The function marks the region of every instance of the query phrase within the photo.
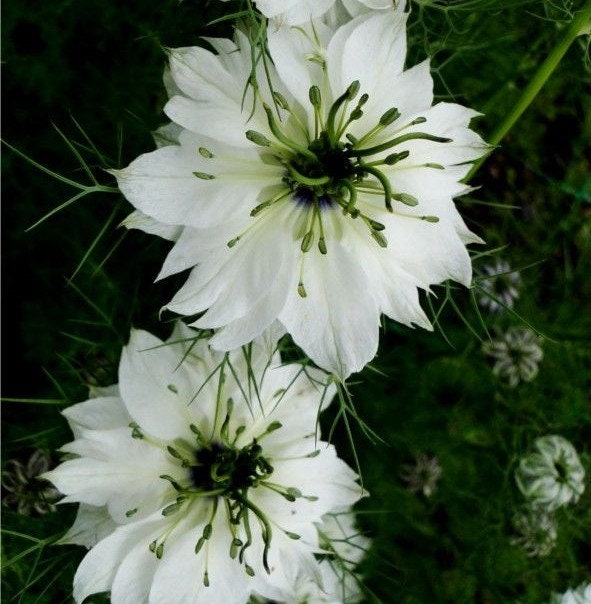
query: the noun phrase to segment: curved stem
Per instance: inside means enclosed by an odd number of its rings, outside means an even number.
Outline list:
[[[560,62],[567,50],[586,24],[591,20],[591,0],[587,0],[581,11],[576,14],[563,37],[548,56],[524,90],[520,98],[512,109],[490,137],[490,144],[495,147],[506,135],[533,101]],[[476,162],[464,180],[466,183],[473,176],[488,156],[484,156]]]

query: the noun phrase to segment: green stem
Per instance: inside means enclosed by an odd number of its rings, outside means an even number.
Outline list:
[[[581,11],[576,14],[564,35],[540,67],[523,92],[520,98],[513,108],[493,133],[490,138],[490,146],[497,146],[533,101],[556,68],[572,43],[581,32],[583,28],[591,18],[591,0],[587,0]],[[464,181],[469,181],[474,175],[485,160],[487,155],[476,161]]]

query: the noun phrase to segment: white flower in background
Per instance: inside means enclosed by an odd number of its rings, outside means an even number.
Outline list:
[[[529,328],[521,327],[512,327],[492,341],[485,341],[482,346],[483,352],[494,359],[493,373],[506,380],[511,387],[515,387],[521,382],[530,382],[537,376],[539,369],[538,364],[543,360],[542,339]]]
[[[415,463],[402,466],[402,471],[400,475],[403,481],[407,483],[407,489],[413,493],[422,492],[425,497],[429,497],[436,491],[438,482],[442,474],[442,469],[437,456],[430,456],[420,452],[416,457]]]
[[[268,18],[275,19],[277,23],[283,23],[289,25],[296,25],[305,24],[326,14],[331,8],[340,8],[338,0],[335,7],[335,0],[255,0],[254,4],[259,11]],[[345,6],[351,14],[356,15],[365,9],[384,9],[393,8],[395,4],[394,0],[342,0]]]
[[[564,594],[553,594],[550,604],[591,604],[591,582],[586,582],[573,589],[568,589]]]
[[[46,481],[40,478],[40,475],[48,470],[51,464],[50,457],[42,450],[35,450],[25,465],[17,459],[10,459],[5,463],[5,467],[1,474],[1,484],[3,492],[2,504],[7,507],[14,507],[17,513],[22,515],[43,514],[57,510],[55,504],[61,495],[55,488]]]
[[[288,604],[353,604],[361,601],[363,597],[360,578],[355,573],[355,568],[361,561],[370,546],[370,540],[361,534],[355,526],[352,509],[332,514],[327,514],[318,525],[320,549],[317,556],[319,560],[316,574],[293,568],[291,589],[278,591],[273,599]]]
[[[497,259],[494,264],[487,264],[482,267],[482,273],[478,280],[479,285],[481,289],[478,300],[481,307],[488,310],[493,313],[502,313],[508,308],[513,308],[515,302],[519,296],[519,288],[521,284],[521,277],[519,271],[513,271],[508,263],[503,260]]]
[[[251,84],[251,50],[245,37],[237,31],[236,40],[208,39],[218,54],[196,47],[171,50],[170,75],[180,93],[172,95],[164,111],[181,128],[177,145],[164,146],[135,160],[128,168],[115,172],[121,190],[137,210],[125,223],[149,232],[184,227],[164,264],[159,279],[192,268],[189,278],[166,308],[185,316],[205,312],[193,325],[218,330],[210,342],[215,349],[231,350],[249,341],[274,324],[280,324],[315,363],[342,378],[362,369],[377,352],[381,312],[404,324],[432,328],[419,303],[418,291],[451,278],[468,286],[471,281],[471,263],[465,245],[479,239],[467,229],[452,201],[468,189],[461,181],[470,169],[468,162],[484,154],[484,142],[467,126],[476,112],[453,103],[434,104],[428,60],[404,72],[406,47],[404,3],[396,9],[365,14],[334,30],[320,23],[296,28],[279,27],[269,32],[268,47],[274,65],[267,62],[273,94],[259,60],[256,87]]]
[[[569,441],[559,435],[548,435],[536,439],[534,445],[534,452],[527,455],[521,459],[515,473],[517,486],[532,506],[540,507],[548,511],[552,511],[569,503],[576,503],[584,491],[585,487],[585,471],[574,447]]]
[[[513,519],[513,524],[516,534],[511,540],[512,544],[522,547],[529,557],[545,557],[554,549],[557,539],[557,524],[554,515],[541,508],[532,507],[529,507],[517,513]]]
[[[120,361],[118,390],[65,409],[76,439],[61,449],[74,457],[44,475],[66,495],[65,502],[80,502],[79,516],[65,540],[93,547],[83,560],[74,578],[74,598],[79,603],[92,593],[110,591],[113,604],[246,603],[252,591],[267,597],[287,587],[292,569],[317,569],[315,554],[321,546],[316,525],[329,512],[354,503],[362,495],[354,472],[337,457],[333,446],[319,440],[314,430],[320,405],[329,402],[335,388],[322,385],[320,372],[304,370],[301,365],[282,365],[277,354],[271,359],[266,348],[257,343],[231,353],[215,353],[187,327],[178,327],[166,344],[144,331],[133,331]]]

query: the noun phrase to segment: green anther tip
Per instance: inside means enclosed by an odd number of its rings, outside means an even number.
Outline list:
[[[299,283],[297,289],[297,291],[300,296],[300,297],[305,298],[307,297],[307,293],[303,284],[304,283]]]
[[[322,255],[323,253],[323,255],[327,254],[327,248],[326,243],[324,237],[320,237],[318,243],[318,248]]]
[[[419,200],[415,197],[411,195],[403,193],[398,194],[392,194],[392,198],[408,206],[413,207],[419,205]]]
[[[203,577],[203,583],[205,587],[209,587],[210,583],[209,582],[208,573],[209,572],[205,571]]]
[[[424,117],[419,117],[417,118],[411,122],[411,125],[416,125],[421,124],[426,122],[428,120]]]
[[[439,221],[439,217],[435,216],[421,216],[420,219],[430,223],[438,223]]]
[[[350,120],[352,121],[360,119],[363,115],[363,111],[359,108],[355,108],[351,113],[350,116]]]
[[[305,253],[306,252],[307,252],[311,249],[313,242],[313,231],[309,230],[304,236],[301,243],[301,251]]]
[[[250,566],[245,564],[245,570],[248,575],[252,577],[255,576],[255,572],[253,568]]]
[[[391,108],[383,114],[378,123],[382,126],[387,126],[393,123],[401,115],[397,108]]]
[[[211,180],[215,179],[215,176],[207,173],[194,171],[193,174],[196,177],[203,180]]]
[[[347,90],[348,99],[351,100],[358,94],[360,87],[360,83],[357,79],[350,84],[350,85]]]
[[[271,143],[265,136],[258,132],[253,130],[248,130],[245,134],[246,138],[250,141],[257,145],[265,147],[271,146]]]
[[[212,533],[212,526],[211,524],[207,524],[204,528],[203,533],[203,538],[207,540],[211,537]]]
[[[383,160],[386,165],[393,165],[398,162],[402,160],[407,158],[410,154],[410,152],[406,150],[399,153],[393,153],[389,155]]]
[[[240,237],[237,237],[231,240],[227,243],[227,247],[232,248],[237,244],[240,239]]]
[[[385,248],[387,247],[387,241],[384,235],[380,232],[375,230],[370,230],[371,234],[375,241],[377,242],[380,247]]]
[[[321,95],[319,87],[315,85],[314,85],[310,87],[309,92],[309,97],[311,104],[315,107],[319,107],[321,104]]]
[[[270,433],[277,430],[281,428],[282,426],[281,422],[277,421],[275,421],[270,424],[269,425],[266,430],[266,433]]]
[[[178,501],[166,507],[162,510],[161,514],[166,517],[178,511],[182,505],[182,501]]]
[[[201,156],[205,158],[213,158],[213,152],[212,154],[209,150],[204,147],[199,147],[198,151]]]
[[[278,106],[287,111],[289,111],[289,105],[287,101],[284,96],[280,93],[275,91],[274,93],[273,91],[273,97]]]

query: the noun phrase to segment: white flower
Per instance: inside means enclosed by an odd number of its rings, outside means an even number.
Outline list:
[[[551,604],[591,604],[591,582],[583,583],[576,588],[572,589],[568,589],[564,594],[553,594],[551,601]]]
[[[133,331],[120,361],[118,393],[92,399],[64,410],[76,438],[61,450],[74,456],[46,475],[66,496],[65,502],[81,502],[77,520],[65,540],[93,547],[80,564],[74,580],[74,599],[80,603],[90,594],[110,590],[113,604],[246,603],[252,591],[266,596],[289,586],[288,575],[294,568],[316,568],[315,554],[320,546],[316,525],[326,513],[354,503],[361,495],[355,473],[337,457],[333,446],[319,440],[314,431],[320,403],[329,401],[335,390],[319,382],[320,373],[303,369],[301,365],[281,365],[277,354],[271,359],[259,342],[228,354],[215,353],[188,328],[179,327],[166,344],[144,331]]]
[[[529,501],[531,505],[544,508],[548,511],[552,511],[571,502],[576,503],[585,489],[585,471],[574,447],[569,441],[559,435],[548,435],[536,439],[534,446],[535,451],[521,459],[515,473],[516,483],[522,493]]]
[[[353,604],[362,600],[363,594],[360,584],[360,579],[354,572],[355,567],[360,563],[370,544],[370,540],[361,534],[355,526],[353,512],[349,509],[337,513],[327,514],[317,526],[320,538],[319,562],[315,573],[306,572],[304,568],[293,568],[291,589],[279,591],[275,594],[274,600],[290,604]]]
[[[552,551],[556,544],[557,536],[557,524],[554,515],[541,508],[532,507],[529,507],[516,514],[513,519],[513,525],[517,535],[510,540],[512,544],[521,546],[530,557],[545,557]]]
[[[308,23],[313,20],[322,16],[335,5],[335,0],[255,0],[255,6],[266,17],[275,19],[279,23],[284,23],[288,25],[296,25]],[[384,9],[393,8],[395,3],[394,0],[343,0],[343,2],[351,14],[356,14],[363,9]],[[338,6],[339,0],[336,0]]]
[[[483,342],[482,349],[485,354],[494,358],[493,373],[506,380],[511,387],[515,387],[521,382],[528,382],[533,380],[538,373],[539,369],[538,365],[544,357],[541,345],[542,339],[529,328],[519,327],[511,327],[495,340]]]
[[[407,483],[408,489],[413,493],[422,492],[425,497],[429,497],[436,491],[438,483],[442,474],[442,469],[437,456],[430,456],[424,453],[419,453],[416,457],[414,464],[409,464],[402,466],[401,478]]]
[[[262,60],[257,63],[257,86],[253,88],[251,50],[244,35],[237,31],[236,40],[208,39],[218,54],[196,47],[171,50],[170,74],[181,93],[171,97],[164,112],[183,128],[177,145],[168,145],[137,158],[128,168],[115,172],[121,191],[143,216],[156,223],[184,228],[164,264],[159,279],[192,268],[189,278],[166,308],[185,316],[205,312],[193,325],[218,330],[211,342],[216,349],[233,350],[278,322],[315,363],[343,378],[363,368],[377,352],[381,312],[404,324],[432,328],[419,303],[418,290],[451,278],[468,286],[471,281],[471,262],[464,244],[479,240],[465,226],[451,199],[468,189],[461,181],[469,170],[468,162],[483,154],[485,144],[467,125],[476,112],[448,102],[432,106],[432,82],[427,61],[404,72],[406,48],[404,3],[396,9],[365,14],[334,30],[320,23],[297,28],[280,27],[269,32],[268,48],[274,64],[266,62],[274,93],[270,91]],[[137,228],[156,233],[144,224]]]
[[[482,274],[479,279],[479,283],[481,290],[478,299],[479,305],[493,313],[502,313],[508,308],[513,308],[515,300],[519,297],[519,287],[521,283],[521,277],[519,271],[512,271],[510,265],[505,261],[499,259],[493,264],[487,264],[482,267]]]

